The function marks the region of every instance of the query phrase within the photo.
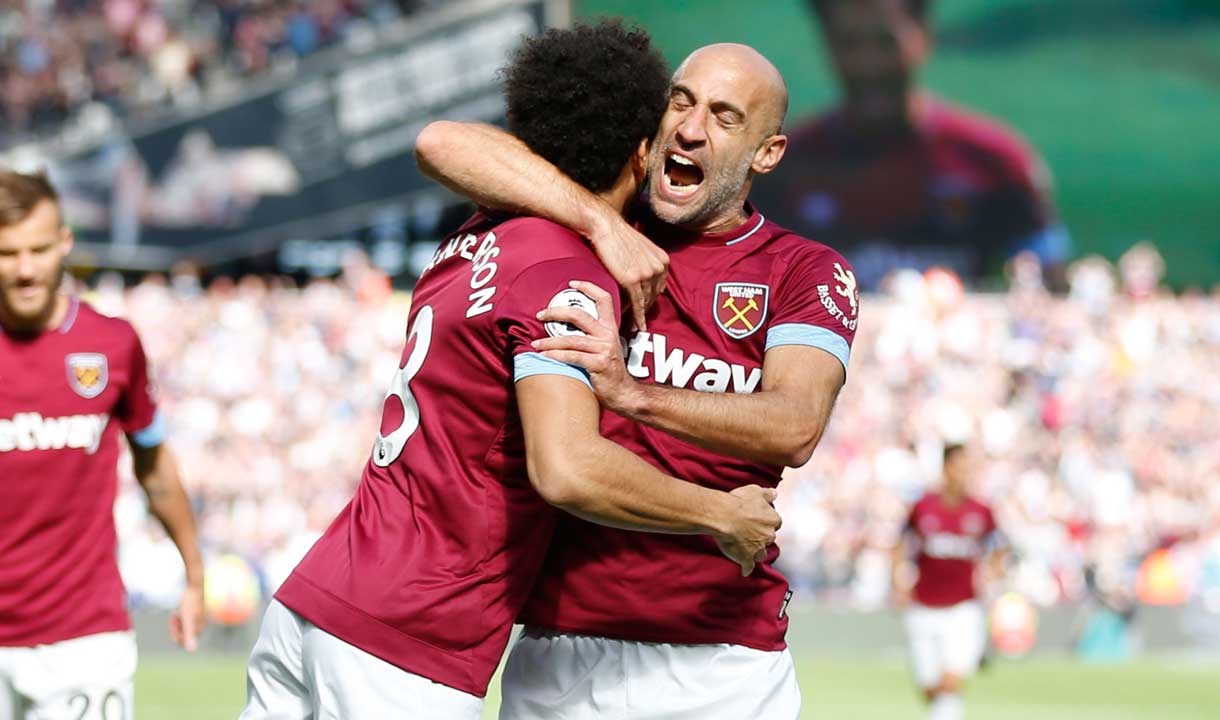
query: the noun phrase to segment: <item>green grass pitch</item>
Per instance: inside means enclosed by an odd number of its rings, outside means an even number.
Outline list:
[[[1220,664],[1178,658],[1152,659],[1112,666],[1086,666],[1066,658],[1042,657],[1032,660],[996,663],[973,682],[967,693],[967,715],[972,720],[1202,720],[1220,717]],[[901,658],[873,658],[832,659],[813,656],[798,656],[797,661],[805,702],[802,717],[823,720],[916,720],[924,715]],[[244,701],[244,658],[237,656],[150,655],[142,658],[136,681],[136,720],[204,720],[236,718]],[[484,716],[494,719],[497,702],[495,683]]]

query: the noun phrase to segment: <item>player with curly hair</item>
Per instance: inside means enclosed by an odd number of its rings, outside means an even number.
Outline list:
[[[581,280],[605,292],[615,284],[580,235],[538,217],[478,212],[443,244],[416,286],[402,361],[385,399],[381,427],[354,498],[282,585],[267,612],[249,663],[246,720],[326,717],[458,720],[480,718],[486,689],[546,554],[560,510],[620,529],[709,537],[745,573],[773,540],[780,519],[770,504],[775,492],[751,485],[724,492],[670,477],[600,434],[600,406],[583,371],[537,353],[533,341],[574,332],[566,323],[545,323],[537,316],[548,307],[577,307],[616,327],[620,312],[617,302],[598,304],[570,285]],[[613,23],[556,30],[526,41],[505,73],[509,128],[619,213],[634,198],[645,175],[649,141],[665,107],[667,72],[645,33]]]
[[[541,319],[572,324],[585,333],[556,335],[534,343],[544,357],[585,367],[606,412],[601,425],[608,436],[673,475],[716,490],[779,485],[783,466],[803,466],[819,442],[845,377],[860,312],[856,280],[850,265],[835,250],[775,225],[747,200],[755,179],[774,170],[784,155],[787,87],[777,68],[750,46],[723,43],[700,48],[687,57],[671,79],[669,102],[652,143],[647,194],[634,226],[669,254],[668,288],[647,313],[647,327],[614,326],[565,307],[549,308]],[[562,515],[541,575],[520,617],[525,629],[511,652],[503,674],[501,720],[611,717],[638,720],[689,720],[757,718],[795,720],[802,704],[794,664],[785,640],[790,586],[774,564],[779,548],[769,547],[749,574],[738,573],[708,538],[626,532]],[[485,206],[523,208],[595,237],[599,215],[618,236],[637,230],[516,138],[478,125],[447,123],[426,127],[415,150],[423,170]],[[581,286],[607,308],[613,298],[600,288]]]

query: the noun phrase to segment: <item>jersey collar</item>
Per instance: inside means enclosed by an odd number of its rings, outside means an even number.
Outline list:
[[[744,205],[747,217],[744,221],[732,229],[717,233],[694,233],[665,223],[650,214],[644,224],[647,229],[646,235],[667,244],[694,244],[704,247],[733,247],[756,236],[762,229],[767,219],[748,202]]]
[[[735,228],[725,232],[714,234],[704,234],[703,241],[713,242],[728,246],[732,246],[751,238],[761,230],[767,219],[748,202],[744,208],[748,214],[747,219]]]
[[[55,332],[59,334],[67,334],[73,326],[79,314],[79,298],[74,294],[69,297],[69,306],[64,318],[58,327],[53,330],[49,329],[45,329],[24,337],[28,339],[32,339],[46,333]],[[7,335],[12,334],[2,325],[0,325],[0,335]]]
[[[57,330],[61,334],[67,334],[74,325],[79,313],[80,300],[76,295],[72,295],[69,299],[70,304],[64,319]]]

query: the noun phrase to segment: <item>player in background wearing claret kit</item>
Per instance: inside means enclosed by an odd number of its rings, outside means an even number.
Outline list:
[[[977,567],[987,559],[993,575],[998,575],[1004,564],[1004,552],[991,508],[968,494],[969,483],[974,471],[973,453],[964,445],[949,445],[944,449],[943,480],[939,491],[928,491],[912,508],[901,539],[892,552],[894,603],[904,609],[914,677],[929,704],[928,720],[960,720],[965,712],[961,695],[964,682],[977,670],[986,645],[986,624],[978,596]],[[910,556],[914,553],[917,578],[913,586],[904,580]]]
[[[72,247],[72,233],[63,225],[56,193],[45,177],[0,170],[0,720],[27,718],[133,718],[133,682],[137,652],[118,567],[113,508],[117,494],[120,431],[129,441],[136,478],[146,492],[150,512],[162,523],[184,560],[186,588],[169,627],[174,641],[191,651],[204,624],[202,565],[193,517],[153,397],[145,355],[136,333],[126,321],[103,316],[77,298],[60,293],[65,260]]]
[[[584,373],[571,366],[542,357],[531,341],[573,330],[537,318],[549,306],[577,307],[616,327],[620,312],[615,302],[599,305],[569,285],[578,279],[609,293],[615,284],[581,236],[541,218],[479,212],[443,244],[416,286],[402,363],[385,401],[382,426],[355,496],[281,587],[267,613],[250,661],[246,720],[329,717],[457,720],[481,718],[484,694],[546,553],[560,508],[580,517],[630,530],[705,537],[732,559],[719,558],[736,573],[752,571],[756,557],[772,542],[780,519],[770,504],[775,491],[754,485],[720,491],[668,476],[599,434],[600,407]],[[666,71],[645,33],[608,23],[557,30],[526,40],[504,75],[508,123],[513,132],[619,211],[635,197],[645,173],[648,142],[665,106]]]
[[[724,44],[697,49],[672,78],[669,101],[651,149],[647,203],[638,226],[669,255],[668,288],[623,344],[614,325],[562,308],[548,310],[543,319],[572,323],[587,334],[543,339],[534,345],[547,356],[585,367],[605,408],[602,430],[667,473],[722,491],[748,484],[778,485],[783,467],[804,465],[818,443],[844,379],[860,309],[853,270],[835,250],[777,227],[746,201],[753,179],[779,164],[787,141],[781,131],[788,100],[783,78],[765,58],[747,46]],[[779,550],[772,546],[746,578],[704,538],[627,533],[563,517],[537,584],[520,618],[527,628],[512,649],[503,678],[501,718],[768,719],[796,718],[802,700],[786,642],[788,583],[773,564]],[[510,136],[486,126],[441,122],[426,127],[415,149],[424,172],[486,206],[522,208],[564,224],[601,243],[639,233],[600,201]],[[614,299],[602,290],[578,284],[605,308]]]

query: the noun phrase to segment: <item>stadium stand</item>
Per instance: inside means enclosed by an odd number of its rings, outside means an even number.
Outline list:
[[[41,0],[34,2],[0,1],[0,146],[32,133],[49,131],[92,104],[102,104],[121,117],[174,106],[191,106],[205,95],[230,89],[251,76],[290,65],[296,60],[351,38],[373,23],[386,22],[437,2],[430,0],[276,0],[272,2],[245,0],[152,2],[148,0]]]

